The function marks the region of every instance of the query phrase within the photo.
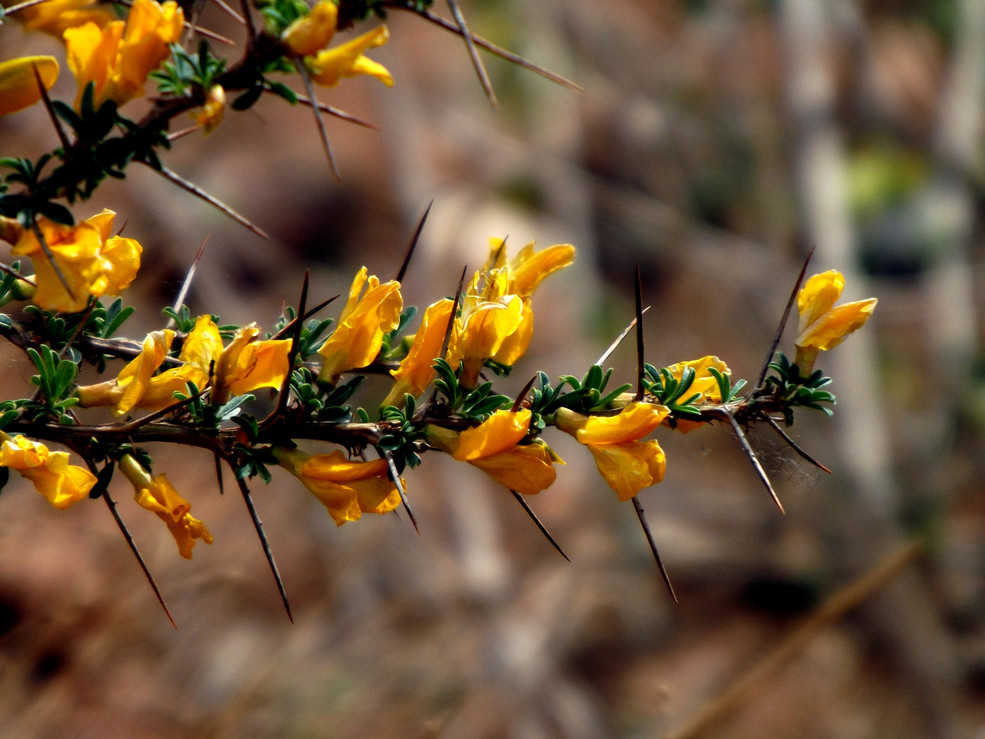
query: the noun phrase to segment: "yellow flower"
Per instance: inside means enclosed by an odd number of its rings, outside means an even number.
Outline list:
[[[42,98],[35,74],[36,69],[46,90],[51,88],[59,75],[59,66],[57,60],[50,56],[30,56],[13,59],[0,63],[0,115],[16,112],[32,105]]]
[[[800,316],[796,346],[796,362],[802,375],[806,376],[812,371],[818,351],[831,349],[841,343],[847,335],[864,325],[875,309],[878,299],[872,298],[834,306],[844,289],[844,279],[842,274],[834,269],[814,276],[807,280],[798,294],[797,305]]]
[[[151,332],[144,340],[141,354],[127,365],[114,380],[78,388],[76,394],[82,407],[114,405],[114,415],[123,416],[135,407],[157,410],[175,404],[174,392],[187,392],[187,382],[192,382],[202,391],[212,380],[209,370],[214,368],[214,402],[222,404],[231,396],[240,395],[262,387],[280,388],[288,371],[287,361],[290,350],[290,340],[253,341],[260,331],[254,324],[239,329],[230,345],[224,349],[218,328],[209,315],[197,317],[195,326],[185,339],[178,358],[180,365],[155,374],[168,355],[175,335],[174,331],[167,329]]]
[[[460,361],[464,363],[460,382],[465,387],[475,387],[478,383],[479,374],[485,362],[499,352],[504,342],[520,328],[523,314],[523,300],[519,296],[506,293],[508,276],[500,269],[488,273],[476,272],[463,295],[461,312],[456,322],[447,358],[452,367],[456,367]],[[485,277],[485,286],[480,290],[479,283]]]
[[[393,86],[393,78],[389,71],[382,65],[364,56],[365,52],[372,48],[384,45],[389,37],[388,28],[381,26],[345,43],[330,49],[324,49],[316,54],[304,56],[304,62],[314,82],[322,86],[331,87],[337,85],[342,78],[348,78],[360,75],[367,75],[378,79],[388,86]]]
[[[229,346],[223,349],[215,368],[216,375],[213,402],[223,404],[229,397],[236,396],[264,387],[280,389],[289,370],[288,363],[292,340],[274,340],[254,341],[261,331],[254,323],[238,330]]]
[[[210,380],[209,373],[211,364],[221,356],[222,344],[218,329],[209,316],[200,316],[185,340],[179,355],[180,365],[154,375],[168,355],[175,333],[169,329],[152,332],[144,340],[141,354],[127,365],[115,379],[94,385],[78,387],[76,394],[82,407],[114,405],[114,415],[124,416],[135,407],[157,410],[175,404],[174,391],[186,392],[188,381],[194,382],[200,390],[205,388]]]
[[[168,0],[162,6],[153,0],[134,0],[126,22],[114,21],[103,27],[91,22],[66,30],[64,34],[68,63],[77,80],[79,92],[75,103],[78,108],[85,88],[91,82],[95,84],[94,103],[96,107],[109,99],[119,104],[143,95],[144,82],[148,74],[156,69],[170,54],[169,44],[178,41],[183,28],[183,13],[174,0]]]
[[[202,127],[206,135],[212,132],[223,120],[226,101],[225,89],[220,85],[213,85],[207,92],[205,103],[199,111],[193,112],[192,116],[196,124]]]
[[[115,213],[105,209],[99,214],[72,226],[57,224],[41,216],[37,222],[46,243],[71,291],[67,291],[32,229],[23,229],[11,253],[16,256],[30,256],[36,269],[34,280],[37,286],[32,302],[47,310],[75,312],[85,309],[90,296],[115,295],[127,287],[134,278],[140,266],[141,245],[135,240],[111,235],[112,223]]]
[[[450,299],[442,299],[427,308],[422,319],[421,326],[415,336],[407,355],[396,370],[390,371],[396,382],[381,406],[403,407],[405,394],[416,396],[422,393],[435,377],[434,361],[440,354],[453,304]]]
[[[24,25],[25,30],[42,32],[54,36],[60,40],[67,29],[83,25],[90,22],[100,27],[105,27],[115,19],[115,15],[101,8],[91,0],[44,0],[46,1],[17,12],[13,17]]]
[[[44,444],[31,441],[20,435],[11,437],[1,432],[3,441],[0,447],[0,466],[17,470],[22,476],[32,481],[37,491],[47,498],[52,505],[60,509],[64,509],[88,496],[89,492],[96,483],[97,478],[85,468],[67,464],[69,456],[66,452],[50,452]]]
[[[363,512],[382,514],[393,510],[402,502],[395,483],[387,477],[388,467],[386,460],[380,459],[369,462],[348,460],[343,452],[336,450],[331,453],[311,456],[299,450],[276,447],[272,451],[279,464],[301,480],[304,486],[322,502],[338,527],[349,521],[358,520]]]
[[[177,493],[164,474],[153,477],[130,455],[124,455],[119,461],[119,468],[135,487],[135,501],[142,507],[153,512],[165,523],[175,540],[181,556],[187,559],[192,559],[192,550],[198,538],[208,544],[213,544],[213,538],[201,521],[190,515],[191,505]]]
[[[533,331],[533,313],[530,297],[543,279],[552,273],[570,265],[574,260],[575,248],[568,244],[554,245],[540,251],[534,251],[534,243],[527,244],[506,266],[504,242],[500,239],[491,239],[492,254],[485,270],[507,267],[507,279],[506,292],[521,297],[522,305],[520,324],[514,332],[504,340],[499,349],[491,358],[500,363],[512,366],[525,354],[529,347]]]
[[[545,443],[539,440],[522,446],[519,442],[527,435],[531,418],[531,411],[523,410],[516,412],[500,410],[480,425],[459,433],[436,426],[429,426],[427,430],[428,444],[451,454],[456,460],[465,461],[479,468],[510,489],[523,494],[535,494],[550,486],[557,479],[553,463],[565,464]]]
[[[337,25],[338,10],[336,4],[328,0],[323,0],[311,8],[308,14],[297,19],[287,27],[281,35],[281,39],[291,50],[295,55],[302,56],[316,54],[330,43],[335,33]]]
[[[656,440],[639,441],[654,430],[670,412],[665,406],[634,402],[624,407],[618,415],[604,417],[600,416],[587,417],[562,407],[556,414],[555,422],[558,428],[574,436],[577,441],[587,446],[594,458],[599,472],[622,501],[632,499],[641,489],[662,481],[666,466],[666,456]]]
[[[349,370],[368,366],[380,352],[384,335],[398,325],[403,304],[398,281],[391,281],[381,284],[376,276],[367,276],[367,270],[364,266],[357,274],[350,289],[348,300],[340,315],[336,329],[317,351],[323,359],[318,381],[335,383],[341,374]]]
[[[475,387],[483,364],[489,359],[511,366],[527,352],[533,331],[533,313],[529,297],[546,276],[569,265],[573,261],[575,250],[571,245],[555,245],[536,253],[532,243],[524,247],[512,261],[506,263],[504,243],[501,239],[491,239],[491,257],[483,268],[475,274],[466,289],[447,358],[454,368],[460,361],[464,363],[461,381],[464,387]]]

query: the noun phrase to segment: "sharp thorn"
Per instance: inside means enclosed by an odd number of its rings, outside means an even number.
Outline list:
[[[786,443],[800,456],[806,461],[825,472],[831,474],[831,470],[815,459],[799,446],[783,429],[771,416],[765,415],[764,417],[767,422],[782,439]]]
[[[337,182],[341,182],[341,178],[335,162],[325,125],[321,115],[321,111],[320,107],[316,105],[312,105],[311,107],[332,175]],[[310,99],[315,100],[315,95],[310,78],[302,60],[300,57],[295,57],[295,64]]]
[[[634,496],[632,500],[634,507],[636,513],[665,585],[668,591],[675,603],[679,602],[665,567],[659,554],[641,503],[639,502],[638,497]]]
[[[173,627],[177,630],[177,626],[172,616],[162,594],[141,555],[127,527],[116,509],[116,505],[106,489],[102,495],[116,523],[138,563],[145,577],[152,589],[167,618]]]
[[[204,250],[209,238],[207,234],[200,246],[186,274],[185,278],[172,306],[172,311],[177,314],[182,304],[184,303],[197,270],[197,267],[204,253]],[[172,316],[168,321],[165,328],[171,328],[174,324],[174,320]]]
[[[447,0],[447,4],[458,27],[459,33],[465,41],[473,66],[488,99],[493,108],[498,108],[499,104],[484,66],[478,54],[474,37],[469,30],[464,16],[456,0]]]
[[[754,388],[758,389],[762,387],[769,369],[769,364],[773,361],[773,357],[780,340],[789,316],[794,305],[809,264],[814,252],[815,248],[813,246],[807,255],[784,310],[783,314],[770,346],[758,380]]]
[[[55,112],[46,88],[45,88],[36,64],[32,64],[32,69],[38,88],[43,103],[55,129],[63,149],[67,153],[70,147],[70,143],[66,134]]]
[[[415,252],[421,236],[423,229],[428,217],[434,201],[432,200],[428,205],[420,219],[410,242],[403,261],[395,279],[398,282],[402,282],[410,263],[412,257]]]
[[[38,225],[36,220],[32,217],[31,224],[32,230],[38,240],[44,254],[51,264],[54,272],[70,297],[75,301],[76,298],[69,285],[60,267],[55,260],[53,255],[40,227]]]
[[[519,412],[522,408],[522,404],[533,385],[536,381],[538,376],[536,374],[527,382],[516,398],[512,410],[513,414]]]
[[[605,363],[618,346],[619,346],[629,333],[637,324],[637,319],[634,317],[620,333],[616,338],[596,361],[594,364],[601,366]],[[643,308],[642,313],[645,314],[650,310],[650,306]]]
[[[384,456],[387,462],[391,476],[400,495],[403,506],[409,517],[417,533],[420,534],[420,530],[412,510],[408,502],[405,490],[390,451],[385,451]]]
[[[317,100],[301,95],[297,95],[297,101],[301,104],[311,106],[316,105],[320,111],[332,116],[361,126],[376,131],[381,130],[378,125],[357,117],[353,115]]]
[[[531,519],[553,547],[566,561],[570,562],[569,558],[550,533],[542,523],[523,498],[521,494],[514,490],[510,490],[516,500],[518,501],[525,512]]]
[[[748,441],[739,424],[733,416],[729,414],[729,421],[738,440],[743,449],[753,466],[756,473],[766,488],[781,513],[785,514],[785,511],[758,457]]]
[[[265,239],[269,239],[269,235],[257,226],[233,209],[209,194],[190,181],[186,180],[176,173],[164,166],[159,169],[152,167],[145,162],[141,162],[163,176],[178,187],[208,203],[238,223],[257,235]]]
[[[267,561],[274,578],[289,620],[293,623],[293,618],[284,585],[277,567],[268,541],[245,480],[237,477],[237,482],[259,538]]]
[[[584,92],[580,86],[564,77],[537,65],[520,56],[469,32],[472,40],[476,45],[511,63],[518,65],[555,83],[579,93]],[[458,35],[463,35],[461,29],[454,23],[434,14],[427,10],[421,11],[414,10],[415,14],[444,29]],[[412,9],[408,7],[396,7],[393,9]]]

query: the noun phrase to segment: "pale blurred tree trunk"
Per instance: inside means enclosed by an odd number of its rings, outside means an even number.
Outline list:
[[[858,268],[857,239],[846,195],[846,153],[834,114],[835,88],[830,62],[838,27],[833,14],[840,11],[853,15],[858,11],[849,3],[832,4],[821,0],[783,0],[779,16],[786,60],[786,94],[795,141],[795,176],[806,243],[816,246],[815,269],[841,269],[854,298],[871,294]],[[889,431],[876,372],[875,331],[861,331],[824,360],[829,373],[840,380],[836,387],[839,403],[835,418],[841,455],[838,472],[842,482],[842,496],[831,505],[832,560],[845,574],[862,572],[893,546],[903,535],[897,519],[899,504],[888,445]],[[899,666],[912,703],[923,719],[928,736],[950,737],[959,734],[955,722],[959,673],[956,655],[926,588],[916,576],[906,576],[874,598],[864,609],[871,635],[886,646]]]

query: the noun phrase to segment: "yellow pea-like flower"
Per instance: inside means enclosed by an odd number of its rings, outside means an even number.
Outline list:
[[[367,276],[367,270],[364,266],[357,274],[351,286],[347,302],[340,315],[336,329],[317,351],[323,360],[318,380],[335,383],[344,372],[365,367],[372,363],[382,348],[383,336],[398,325],[403,304],[398,281],[391,281],[381,284],[377,276]]]
[[[368,462],[347,459],[345,454],[337,449],[329,454],[309,455],[297,449],[275,447],[272,451],[279,464],[301,480],[302,484],[324,505],[338,526],[350,521],[358,520],[363,513],[383,514],[394,510],[401,502],[400,495],[395,483],[387,477],[388,467],[386,460],[379,459]]]
[[[33,229],[22,229],[11,253],[16,256],[30,256],[36,271],[34,278],[37,288],[32,298],[33,302],[46,310],[70,312],[79,312],[87,306],[90,296],[117,295],[131,283],[140,267],[141,246],[136,240],[111,235],[114,211],[105,210],[91,218],[71,226],[55,223],[44,217],[37,218],[38,226],[58,268],[57,272],[45,253]],[[64,277],[69,290],[58,276],[58,271]]]
[[[564,407],[557,412],[555,422],[558,428],[574,436],[578,442],[587,446],[594,458],[599,472],[622,501],[629,500],[644,488],[662,481],[666,467],[666,457],[657,440],[640,441],[660,425],[670,412],[666,406],[634,402],[624,407],[616,416],[584,416]]]
[[[797,297],[798,312],[800,317],[797,336],[795,340],[796,352],[796,362],[802,375],[808,375],[811,371],[819,351],[831,349],[841,343],[845,337],[863,326],[872,314],[878,301],[875,297],[834,306],[844,289],[844,276],[834,269],[811,277],[805,282]]]
[[[43,98],[37,80],[39,76],[45,90],[50,89],[58,77],[59,67],[57,60],[50,56],[28,56],[0,62],[0,115],[12,113],[31,106]]]
[[[177,42],[183,29],[183,12],[173,0],[160,4],[152,0],[134,0],[126,21],[113,21],[102,28],[93,21],[64,31],[68,64],[76,78],[79,90],[76,102],[77,109],[84,91],[89,82],[94,84],[94,102],[97,107],[108,99],[120,104],[144,94],[144,85],[147,75],[158,67],[170,54],[169,44]]]
[[[381,405],[383,407],[390,406],[403,407],[406,393],[416,397],[424,392],[436,375],[433,365],[435,359],[439,356],[451,315],[453,300],[443,299],[426,308],[421,325],[415,336],[407,355],[396,370],[390,371],[396,382]]]
[[[91,0],[45,0],[45,1],[21,10],[10,17],[22,23],[25,30],[43,32],[61,40],[66,30],[89,23],[104,27],[115,20],[116,16]]]
[[[320,85],[328,87],[336,86],[342,79],[363,75],[374,77],[390,87],[394,84],[392,75],[384,66],[363,55],[370,49],[384,45],[388,41],[389,32],[386,26],[381,26],[333,48],[320,50],[317,54],[305,56],[304,61],[313,81]]]
[[[326,47],[331,42],[337,27],[338,10],[337,5],[329,0],[323,0],[312,7],[308,14],[297,19],[286,28],[281,36],[281,40],[297,55],[302,56],[315,54]]]
[[[197,540],[201,540],[207,544],[213,544],[213,537],[202,522],[190,514],[191,506],[174,488],[163,474],[153,477],[130,455],[124,455],[119,461],[119,470],[134,484],[136,502],[142,507],[154,513],[163,521],[174,538],[181,556],[187,559],[192,559],[192,550]]]
[[[535,494],[550,486],[557,479],[553,464],[565,464],[544,442],[537,440],[529,444],[519,444],[527,434],[532,414],[529,409],[516,412],[505,410],[497,411],[480,425],[458,433],[441,427],[429,426],[427,432],[428,443],[434,447],[450,453],[456,460],[465,461],[482,470],[502,485],[523,494]]]
[[[216,374],[213,401],[221,405],[230,397],[244,394],[263,387],[280,389],[289,370],[288,363],[292,340],[255,340],[261,331],[254,323],[238,330],[229,346],[223,349],[216,366]]]
[[[56,508],[64,509],[87,497],[97,479],[88,469],[68,464],[69,455],[65,452],[51,451],[43,444],[32,441],[21,435],[11,437],[0,431],[0,436],[3,440],[0,446],[0,466],[16,470],[25,478],[31,480],[37,491],[41,494]]]

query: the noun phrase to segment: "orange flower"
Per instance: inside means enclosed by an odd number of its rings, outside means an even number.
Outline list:
[[[207,544],[213,544],[213,538],[201,521],[190,515],[191,505],[178,494],[163,474],[153,477],[130,455],[124,455],[119,461],[119,468],[135,487],[135,501],[142,507],[155,513],[167,526],[175,540],[181,556],[187,559],[192,559],[192,549],[199,538]]]
[[[72,226],[57,224],[41,216],[37,222],[46,244],[68,286],[68,291],[44,252],[36,235],[31,229],[21,229],[19,238],[11,252],[14,256],[30,256],[37,272],[34,277],[37,288],[32,301],[46,310],[70,312],[78,312],[86,307],[90,296],[117,295],[131,283],[140,267],[141,246],[136,240],[111,235],[114,211],[104,210],[99,214]]]
[[[555,422],[558,428],[574,436],[578,442],[587,446],[594,458],[599,472],[622,501],[631,499],[643,488],[663,481],[666,465],[665,454],[656,440],[639,441],[654,430],[670,412],[665,406],[634,402],[624,407],[617,415],[604,417],[600,416],[587,417],[565,408],[560,409],[556,414]]]
[[[338,527],[349,521],[358,520],[363,512],[382,514],[394,510],[401,502],[400,495],[395,483],[387,477],[388,467],[386,460],[380,459],[369,462],[348,460],[343,452],[336,450],[329,454],[311,456],[299,450],[276,447],[272,450],[279,464],[301,480],[304,486],[322,502]]]
[[[539,440],[523,445],[519,443],[527,434],[532,414],[530,410],[515,412],[502,410],[496,412],[480,425],[459,433],[440,427],[430,425],[427,429],[427,440],[430,445],[449,453],[457,460],[466,461],[482,470],[509,489],[525,494],[535,494],[550,486],[557,479],[553,463],[565,464],[545,443]]]
[[[803,377],[810,374],[819,351],[831,349],[841,343],[847,335],[864,325],[875,309],[878,299],[872,298],[834,306],[844,289],[844,276],[835,269],[813,276],[807,280],[798,294],[797,305],[800,316],[796,346],[796,362]]]
[[[57,60],[50,56],[28,56],[0,62],[0,115],[12,113],[28,107],[39,101],[42,97],[35,73],[35,69],[45,89],[50,89],[58,77],[59,67]]]
[[[51,452],[41,443],[31,441],[20,435],[11,437],[0,431],[0,438],[4,439],[0,447],[0,466],[17,470],[22,476],[32,481],[37,491],[47,498],[52,505],[60,509],[64,509],[87,497],[98,478],[84,468],[68,464],[69,455],[65,452]]]
[[[403,305],[399,282],[391,281],[381,284],[376,276],[367,276],[367,270],[364,266],[357,274],[350,289],[348,300],[340,315],[336,329],[317,351],[323,360],[318,381],[335,383],[343,372],[368,366],[380,352],[384,334],[398,326]]]
[[[170,54],[169,44],[178,41],[183,28],[183,13],[174,0],[168,0],[162,6],[153,0],[134,0],[126,22],[114,21],[102,27],[92,22],[66,30],[64,34],[68,63],[77,80],[79,91],[75,104],[78,109],[85,88],[91,82],[95,84],[94,101],[96,107],[109,99],[121,104],[133,98],[142,96],[146,76],[158,67]]]

